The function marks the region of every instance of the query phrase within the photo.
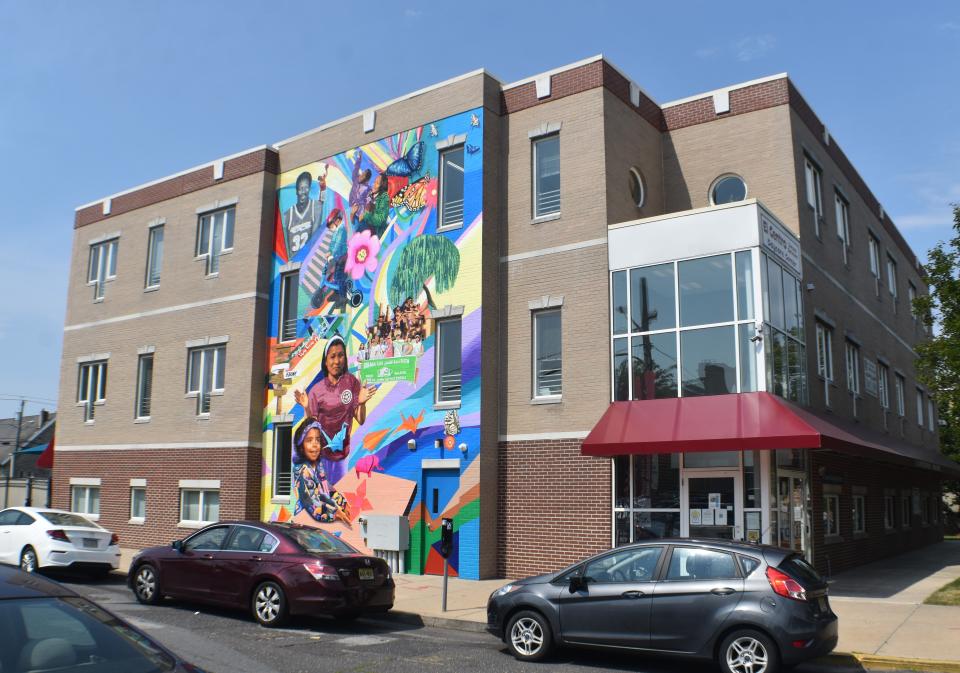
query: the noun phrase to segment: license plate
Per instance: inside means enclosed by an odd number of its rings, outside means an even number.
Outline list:
[[[360,568],[358,573],[361,580],[374,580],[374,572],[372,568]]]
[[[90,538],[83,538],[83,544],[84,548],[94,548],[94,549],[98,547],[98,540]]]

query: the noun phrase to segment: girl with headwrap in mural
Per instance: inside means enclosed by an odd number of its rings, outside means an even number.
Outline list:
[[[318,381],[305,393],[298,390],[293,391],[295,399],[306,411],[308,416],[315,418],[320,425],[321,461],[324,470],[331,484],[336,484],[346,472],[346,459],[350,451],[350,437],[353,420],[362,425],[366,418],[366,404],[376,393],[378,387],[371,385],[363,386],[357,378],[348,372],[346,348],[343,338],[336,334],[325,344],[321,366],[322,379]]]
[[[349,524],[350,520],[347,502],[330,486],[320,461],[322,428],[315,418],[307,416],[303,421],[296,434],[294,445],[294,482],[297,495],[295,514],[305,511],[316,521],[326,523],[341,520]]]

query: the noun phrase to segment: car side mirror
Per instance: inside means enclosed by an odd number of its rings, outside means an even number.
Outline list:
[[[586,588],[587,584],[586,578],[578,574],[570,575],[569,582],[569,589],[571,593],[576,593],[582,589]]]
[[[183,552],[183,541],[181,540],[176,540],[174,541],[173,541],[171,546],[175,550],[179,552]]]

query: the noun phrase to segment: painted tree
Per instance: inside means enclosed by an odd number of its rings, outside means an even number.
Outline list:
[[[918,377],[930,390],[936,399],[940,421],[940,439],[943,452],[954,460],[960,462],[960,204],[954,204],[954,235],[949,241],[940,243],[929,252],[926,268],[930,294],[916,298],[913,309],[932,331],[932,338],[917,346],[918,357],[917,364]],[[944,486],[954,493],[960,492],[960,480],[954,480]]]
[[[460,262],[460,253],[455,244],[445,236],[433,234],[425,234],[414,238],[402,249],[397,264],[397,269],[393,277],[389,290],[389,299],[392,305],[397,306],[404,302],[407,297],[417,298],[421,291],[425,292],[430,308],[437,308],[426,283],[433,277],[436,291],[442,293],[452,288],[457,278]]]

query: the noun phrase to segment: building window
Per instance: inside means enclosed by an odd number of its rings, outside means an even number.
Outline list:
[[[839,192],[835,192],[835,208],[837,235],[841,242],[842,252],[844,264],[849,264],[850,235],[849,222],[849,204]]]
[[[136,419],[148,419],[151,415],[152,384],[153,366],[153,354],[148,354],[140,355],[138,361],[138,367],[136,397]]]
[[[860,395],[860,350],[858,346],[850,341],[846,341],[846,367],[847,387],[850,392],[856,395]]]
[[[821,235],[820,226],[822,218],[821,172],[818,166],[807,156],[805,159],[805,175],[806,195],[807,203],[812,212],[815,234],[819,239]]]
[[[878,364],[878,395],[880,404],[882,409],[888,412],[890,408],[889,387],[889,371],[887,366],[882,364]]]
[[[435,403],[440,404],[459,404],[461,397],[461,340],[462,324],[460,318],[437,320],[437,344],[435,390]]]
[[[439,229],[453,228],[462,226],[464,214],[464,146],[459,146],[445,150],[440,153],[439,189],[441,197],[440,202]]]
[[[929,516],[929,498],[926,496],[921,496],[920,501],[920,510],[921,524],[924,526],[928,526],[930,521]]]
[[[915,325],[917,322],[918,316],[914,307],[914,302],[917,297],[917,292],[916,288],[913,283],[908,281],[908,300],[909,306],[908,306],[912,319]]]
[[[87,283],[94,286],[94,301],[101,301],[104,296],[104,286],[107,280],[113,280],[116,276],[118,246],[119,238],[109,240],[90,245]]]
[[[618,546],[653,538],[676,537],[680,535],[680,453],[668,454],[619,456],[614,459],[614,545]]]
[[[75,485],[71,487],[71,511],[81,514],[98,517],[100,513],[100,488],[97,486],[91,486]]]
[[[146,517],[146,487],[131,487],[130,492],[130,520],[144,521]]]
[[[279,326],[279,340],[283,342],[295,339],[297,331],[299,286],[299,272],[295,271],[281,275],[280,293]]]
[[[81,364],[79,368],[79,375],[77,404],[84,406],[84,421],[91,422],[95,419],[95,406],[105,402],[107,374],[107,361],[102,361]]]
[[[909,495],[901,495],[901,528],[910,528],[912,516],[911,507],[911,499]]]
[[[823,323],[817,322],[816,327],[817,371],[818,375],[824,382],[825,406],[830,407],[830,386],[834,379],[832,352],[832,329]]]
[[[235,207],[204,214],[199,217],[197,233],[196,252],[197,258],[206,258],[206,275],[213,275],[219,272],[221,255],[233,249],[234,235]]]
[[[145,288],[154,288],[160,285],[161,270],[163,254],[164,228],[163,224],[149,228],[145,284]]]
[[[196,348],[188,350],[187,394],[197,396],[197,415],[210,414],[210,401],[213,394],[222,393],[224,389],[225,367],[225,345]]]
[[[928,431],[933,432],[935,431],[935,405],[933,399],[928,396],[927,401],[927,427]]]
[[[898,295],[897,288],[897,281],[896,262],[888,255],[886,264],[887,268],[887,275],[888,289],[891,296],[896,300]]]
[[[276,424],[274,428],[273,490],[273,497],[285,497],[290,495],[291,491],[292,469],[292,426],[288,424]]]
[[[629,183],[632,202],[638,209],[642,208],[645,202],[645,197],[646,191],[643,176],[639,169],[635,167],[631,167],[629,171]]]
[[[534,218],[560,213],[560,168],[559,135],[555,134],[533,141],[534,189]]]
[[[865,495],[852,495],[852,501],[853,507],[852,511],[853,525],[853,531],[855,534],[864,533],[866,529],[865,522]]]
[[[741,201],[745,199],[747,195],[747,186],[741,177],[736,175],[726,175],[718,178],[714,183],[710,191],[710,200],[713,205],[718,205]]]
[[[890,530],[894,528],[895,524],[895,516],[894,509],[895,511],[894,496],[890,495],[884,495],[884,526],[885,530]]]
[[[534,398],[560,397],[562,393],[562,358],[561,313],[560,309],[554,309],[533,312],[533,326]]]
[[[924,424],[924,395],[922,389],[916,388],[916,419],[918,427],[922,428]]]
[[[839,503],[839,496],[835,494],[823,495],[824,513],[824,532],[825,536],[837,536],[840,534]]]
[[[895,394],[897,405],[898,416],[902,418],[905,417],[905,382],[904,377],[898,374],[895,374]]]
[[[181,502],[180,513],[181,523],[200,524],[206,524],[215,522],[219,520],[220,497],[219,489],[191,489],[183,488],[181,492]]]
[[[875,277],[875,290],[878,297],[880,293],[881,272],[880,267],[880,245],[878,239],[872,234],[868,234],[868,241],[870,273]]]

